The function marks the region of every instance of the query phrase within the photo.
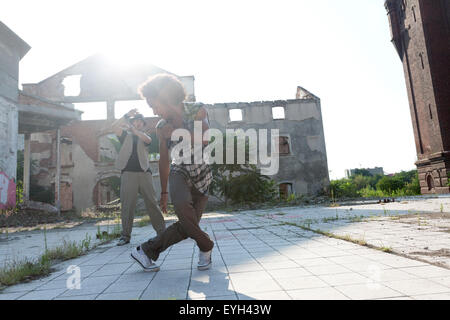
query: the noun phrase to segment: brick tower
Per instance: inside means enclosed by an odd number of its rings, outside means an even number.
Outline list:
[[[415,139],[418,160],[416,164],[418,170],[421,189],[422,194],[441,193],[449,193],[450,153],[450,0],[386,0],[385,5],[389,18],[393,43],[403,63]]]

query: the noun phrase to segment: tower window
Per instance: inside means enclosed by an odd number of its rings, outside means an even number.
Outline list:
[[[430,118],[433,119],[433,116],[431,108],[431,104],[429,104],[429,110]]]
[[[429,174],[426,179],[428,190],[428,191],[432,191],[434,188],[434,183],[433,178],[431,174]]]

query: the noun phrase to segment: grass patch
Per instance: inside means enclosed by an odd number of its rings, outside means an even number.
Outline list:
[[[3,269],[0,269],[0,290],[7,286],[29,281],[48,275],[52,271],[51,266],[58,262],[75,258],[84,254],[90,249],[91,237],[87,235],[80,243],[73,241],[64,241],[63,245],[49,250],[46,243],[46,236],[44,232],[45,242],[45,250],[44,254],[34,261],[32,261],[26,258],[22,260],[7,263]]]
[[[356,215],[351,217],[350,218],[349,220],[354,223],[357,222],[363,222],[364,217],[363,215],[357,216]]]
[[[30,261],[25,259],[21,261],[15,261],[5,264],[4,268],[0,270],[0,291],[5,287],[13,285],[18,283],[30,281],[39,277],[44,276],[50,274],[51,270],[51,262],[45,259],[41,259],[37,262]]]
[[[110,232],[104,231],[100,233],[100,229],[98,227],[97,238],[101,241],[92,247],[91,243],[92,239],[87,233],[86,236],[81,242],[71,241],[64,240],[62,245],[54,248],[48,249],[47,244],[46,230],[44,227],[44,253],[38,258],[34,260],[25,259],[11,262],[5,264],[4,268],[0,269],[0,291],[6,287],[20,283],[26,282],[49,275],[52,271],[52,265],[62,261],[73,259],[83,255],[98,246],[120,237],[120,225],[119,228],[115,228]]]
[[[326,223],[332,221],[330,222],[335,221],[339,220],[339,216],[337,212],[337,209],[336,212],[336,216],[334,217],[326,217],[322,219],[322,222]]]
[[[379,250],[384,251],[382,252],[390,253],[392,252],[392,248],[391,247],[387,247],[383,246],[384,247],[380,247]]]
[[[107,231],[103,231],[103,232],[100,231],[100,227],[98,225],[97,231],[96,238],[100,240],[102,242],[99,244],[103,244],[110,241],[118,238],[121,237],[121,230],[120,225],[115,225],[111,232],[109,230],[109,224],[108,227]]]
[[[80,256],[84,254],[89,250],[91,241],[91,237],[86,234],[86,238],[81,241],[81,244],[74,241],[66,241],[65,239],[63,245],[46,251],[41,257],[41,260],[46,261],[54,262],[59,261],[64,261],[72,259]]]

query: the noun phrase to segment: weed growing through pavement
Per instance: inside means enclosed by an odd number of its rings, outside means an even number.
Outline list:
[[[65,240],[61,246],[49,249],[47,245],[46,234],[44,232],[45,244],[45,249],[44,254],[34,260],[27,258],[20,260],[14,260],[5,264],[3,268],[0,271],[0,289],[19,283],[26,282],[50,274],[52,265],[59,262],[69,260],[85,254],[90,248],[91,238],[87,233],[85,238],[79,244],[75,241],[69,241]]]

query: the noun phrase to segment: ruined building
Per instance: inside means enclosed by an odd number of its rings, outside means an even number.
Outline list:
[[[403,63],[415,138],[418,161],[416,163],[418,170],[421,189],[422,194],[439,193],[449,193],[450,161],[450,82],[450,0],[389,0],[385,2],[391,27],[392,41]]]
[[[121,101],[142,102],[137,93],[138,86],[153,74],[168,72],[152,65],[122,68],[109,63],[107,59],[99,55],[94,55],[38,83],[23,85],[24,94],[36,95],[55,102],[64,104],[102,102],[106,117],[102,120],[91,120],[77,121],[61,128],[61,210],[75,209],[80,210],[99,204],[104,204],[115,198],[109,177],[120,177],[120,172],[114,168],[114,161],[117,156],[117,150],[110,126],[115,117],[115,107]],[[225,103],[206,105],[212,128],[217,128],[223,131],[227,128],[280,129],[280,169],[277,175],[272,177],[279,183],[281,192],[287,195],[292,193],[313,195],[322,192],[329,184],[327,161],[320,103],[320,99],[301,87],[298,87],[296,99],[279,101],[266,101],[247,103]],[[33,134],[31,138],[32,158],[38,165],[33,168],[33,174],[40,185],[49,186],[54,183],[55,171],[55,155],[56,136],[54,130],[46,133]],[[186,89],[189,101],[195,101],[194,76],[179,77]],[[156,193],[160,193],[157,158],[153,157],[151,163]],[[79,85],[79,91],[69,96],[64,85],[68,79],[74,79]],[[147,118],[147,129],[152,133],[158,118]],[[239,114],[238,118],[233,118],[230,114]],[[99,108],[93,104],[91,108]]]
[[[30,46],[0,21],[0,209],[6,209],[16,206],[16,188],[17,152],[19,141],[19,134],[25,135],[24,152],[23,189],[25,201],[29,196],[31,159],[30,154],[30,134],[38,132],[45,132],[49,130],[56,130],[61,126],[67,124],[71,121],[80,119],[80,113],[59,103],[31,95],[25,94],[18,89],[19,62],[30,49]]]

